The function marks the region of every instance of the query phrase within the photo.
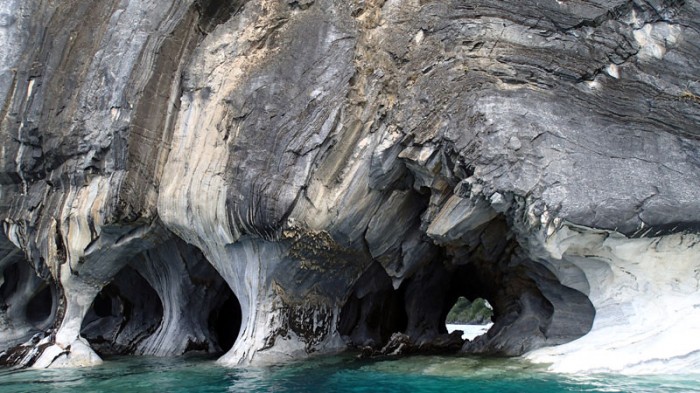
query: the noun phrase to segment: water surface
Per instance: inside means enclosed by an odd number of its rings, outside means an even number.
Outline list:
[[[395,360],[373,361],[360,361],[348,356],[322,358],[276,367],[227,369],[219,366],[212,360],[188,358],[121,358],[107,360],[104,365],[88,369],[70,370],[0,370],[0,393],[35,392],[260,392],[435,392],[443,393],[464,392],[517,392],[521,393],[578,392],[632,392],[637,393],[700,392],[700,378],[691,375],[640,377],[612,375],[566,376],[548,373],[521,360],[436,357],[419,356]]]

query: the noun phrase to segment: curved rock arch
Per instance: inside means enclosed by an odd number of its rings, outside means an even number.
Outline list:
[[[18,256],[14,261],[7,258],[2,259],[5,266],[0,267],[0,275],[2,279],[0,286],[0,352],[22,343],[35,335],[40,335],[54,325],[58,303],[57,288],[51,279],[47,281],[39,277],[27,261]],[[0,355],[1,359],[6,355]]]
[[[131,354],[161,356],[175,356],[194,351],[204,353],[220,353],[228,350],[237,337],[240,323],[240,307],[233,292],[198,250],[178,239],[173,238],[151,249],[134,256],[129,262],[100,293],[83,323],[82,334],[91,343],[95,342],[105,347],[98,353],[113,354]]]

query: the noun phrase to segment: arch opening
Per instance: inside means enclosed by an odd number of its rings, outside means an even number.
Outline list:
[[[473,340],[477,337],[486,333],[493,324],[492,318],[494,314],[492,305],[486,299],[479,297],[471,301],[463,296],[461,296],[456,299],[445,317],[445,326],[449,334],[455,331],[462,331],[462,339],[467,340]]]
[[[4,301],[10,297],[16,292],[18,284],[19,278],[19,263],[15,263],[7,267],[6,267],[2,273],[3,277],[3,280],[0,286],[0,300]]]
[[[341,309],[337,330],[344,339],[354,347],[372,347],[379,348],[387,343],[393,334],[399,332],[405,332],[408,320],[405,304],[405,286],[394,289],[390,278],[380,264],[375,261],[358,280],[353,291]]]
[[[30,330],[26,335],[30,335],[36,330],[45,330],[54,322],[57,305],[55,288],[51,281],[47,282],[40,278],[29,264],[25,260],[20,260],[6,267],[2,272],[2,285],[0,285],[0,310],[12,326],[21,330],[23,326],[28,326]]]
[[[242,319],[241,307],[236,296],[222,277],[213,267],[199,249],[177,238],[173,237],[156,246],[130,258],[128,264],[98,293],[83,321],[81,335],[86,338],[96,352],[102,356],[131,354],[155,356],[178,356],[190,353],[207,354],[219,354],[229,350],[237,339]]]
[[[241,327],[242,317],[242,313],[240,303],[235,295],[228,285],[224,285],[222,296],[219,297],[220,301],[212,309],[208,318],[208,324],[210,335],[210,339],[213,343],[222,352],[228,352],[233,346],[238,336]]]
[[[26,314],[27,321],[36,328],[40,330],[47,326],[53,321],[53,317],[57,306],[56,301],[56,297],[50,285],[42,281],[39,291],[32,296],[27,305]]]
[[[98,293],[84,319],[81,328],[81,335],[89,342],[91,346],[100,356],[104,356],[133,353],[138,344],[152,335],[159,325],[163,317],[163,308],[157,293],[149,283],[133,268],[126,266],[117,274],[112,282],[107,285]]]

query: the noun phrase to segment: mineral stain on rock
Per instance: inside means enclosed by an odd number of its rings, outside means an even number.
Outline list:
[[[176,356],[189,352],[219,353],[222,365],[272,363],[353,348],[372,355],[443,351],[530,357],[560,371],[610,371],[655,372],[693,370],[700,357],[699,317],[700,164],[700,61],[700,4],[695,1],[494,1],[334,0],[274,1],[204,0],[68,1],[8,0],[0,4],[0,326],[0,363],[26,367],[72,367],[98,364],[104,354]],[[447,335],[444,322],[451,305],[460,297],[486,299],[494,307],[493,328],[472,342]]]

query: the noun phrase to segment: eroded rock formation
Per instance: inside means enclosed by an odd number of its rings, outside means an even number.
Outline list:
[[[617,1],[220,0],[45,1],[5,0],[0,6],[0,271],[0,362],[41,368],[99,364],[101,354],[179,355],[191,351],[221,353],[222,364],[268,363],[356,347],[383,348],[397,331],[418,349],[450,341],[443,320],[457,297],[486,298],[494,308],[494,325],[487,334],[463,345],[461,352],[528,356],[563,371],[604,370],[656,371],[698,369],[700,342],[696,337],[673,338],[700,328],[700,262],[696,235],[700,214],[700,81],[700,4],[696,1]]]

